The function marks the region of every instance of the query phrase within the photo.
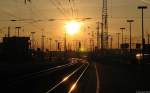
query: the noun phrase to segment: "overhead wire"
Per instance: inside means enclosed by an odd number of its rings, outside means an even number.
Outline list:
[[[38,25],[37,27],[35,23],[46,21],[48,21],[48,22],[52,20],[52,21],[55,20],[53,21],[62,20],[67,20],[65,19],[47,19],[45,20],[41,19],[43,20],[37,19],[39,20],[35,19],[34,19],[33,15],[35,15],[35,14],[32,8],[31,3],[28,3],[24,5],[29,9],[30,13],[30,18],[29,19],[23,18],[14,14],[7,13],[10,14],[8,15],[15,17],[15,19],[9,20],[2,20],[5,21],[20,22],[25,22],[27,26],[28,25],[33,25],[31,27],[37,28],[36,29],[41,31],[41,29]],[[67,10],[67,6],[65,10],[65,1],[64,3],[60,1],[59,0],[59,4],[58,2],[56,3],[55,1],[51,0],[49,1],[53,1],[52,2],[55,6],[57,9],[60,9],[60,7],[58,7],[61,3],[61,7],[63,7],[63,10],[59,10],[60,11],[63,13],[61,14],[66,15],[68,14]],[[17,4],[16,9],[19,9],[18,5],[19,5],[21,4]],[[14,1],[19,2],[17,0]],[[66,11],[64,12],[61,11]],[[71,8],[73,9],[73,7]],[[71,11],[73,12],[75,11]],[[71,2],[70,3],[71,5]]]
[[[10,19],[10,20],[0,20],[0,21],[15,21],[15,20],[20,20],[21,21],[21,20],[28,20],[20,16],[14,15],[18,13],[15,13],[14,10],[13,13],[12,13],[4,9],[2,11],[3,12],[2,14],[7,14],[8,16],[10,16],[10,17],[14,17],[14,19]],[[19,9],[20,7],[17,6],[20,5],[17,0],[15,0],[15,4],[18,4],[14,6],[16,7],[16,11],[18,11],[17,9]],[[20,11],[19,11],[20,12]],[[14,14],[13,14],[14,13]]]
[[[72,3],[72,0],[70,0],[68,1],[70,6],[71,12],[71,16],[73,19],[74,15],[74,11]]]
[[[62,10],[66,16],[67,18],[68,16],[66,15],[68,15],[66,10],[64,1],[62,0],[55,0]]]
[[[22,17],[16,16],[16,15],[9,12],[5,10],[2,10],[3,14],[7,14],[8,16],[13,17],[17,19],[24,19]]]
[[[69,4],[68,0],[63,0],[65,1],[67,13],[69,17],[72,16],[72,11],[70,11],[71,7],[70,9],[70,2]]]
[[[71,7],[70,9],[70,2],[69,4],[68,0],[64,0],[64,7],[65,5],[67,15],[69,19],[72,15],[72,11],[70,11]],[[63,3],[63,0],[61,0],[62,1]]]
[[[70,18],[70,15],[72,19],[73,18],[74,18],[78,16],[78,11],[77,13],[78,10],[77,9],[75,0],[62,0],[64,1],[60,0],[49,0],[57,9],[59,12],[65,16]],[[68,14],[70,13],[71,15]]]
[[[78,13],[77,14],[76,2],[75,1],[77,0],[72,0],[74,12],[74,16],[77,17]]]
[[[31,19],[29,20],[29,24],[28,25],[33,25],[31,27],[37,29],[38,31],[43,31],[43,29],[40,27],[39,26],[36,26],[37,23],[45,21],[45,20],[41,20],[41,19],[35,20],[34,17],[32,15],[34,15],[34,16],[37,15],[39,17],[39,15],[36,14],[33,10],[33,4],[30,3],[30,4],[27,5],[28,10],[29,9],[30,12],[30,17]],[[34,6],[34,8],[38,9]],[[32,6],[31,5],[32,5]]]
[[[75,0],[77,1],[76,4],[77,17],[79,17],[79,8],[80,10],[79,6],[80,0]]]
[[[31,17],[30,15],[30,19],[20,18],[20,15],[19,17],[15,15],[11,14],[11,16],[13,16],[17,18],[17,19],[8,20],[9,21],[21,21],[19,22],[24,21],[31,21],[31,23],[41,22],[42,21],[46,21],[47,19],[45,20],[41,20],[37,19],[39,20],[33,19],[35,18],[31,15],[35,15],[35,14],[31,6],[31,3],[27,4],[26,3],[26,7],[29,9]],[[53,22],[54,19],[48,19],[49,22],[50,21],[52,20]],[[62,6],[62,1],[61,3],[59,0],[59,4],[60,6],[60,2]],[[64,20],[62,19],[57,19],[56,20]],[[7,20],[3,20],[3,21],[7,21]],[[62,7],[66,6],[65,5],[63,6]],[[64,10],[66,9],[64,8],[63,8]],[[58,6],[58,5],[57,4],[57,6]],[[66,13],[67,13],[67,12],[66,11]],[[80,19],[80,18],[79,17],[79,19]]]
[[[55,5],[54,6],[63,16],[67,16],[66,15],[63,10],[58,6],[60,5],[56,5],[58,4],[54,1],[56,0],[48,0],[53,4],[51,5]]]

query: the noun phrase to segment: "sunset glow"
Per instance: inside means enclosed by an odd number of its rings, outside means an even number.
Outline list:
[[[69,21],[66,25],[66,30],[69,35],[73,35],[77,33],[79,31],[81,24],[79,22],[72,20],[74,21]]]

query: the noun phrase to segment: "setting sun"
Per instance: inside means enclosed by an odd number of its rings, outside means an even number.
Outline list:
[[[66,29],[68,34],[73,35],[79,31],[81,24],[79,22],[75,21],[71,21],[66,24]]]

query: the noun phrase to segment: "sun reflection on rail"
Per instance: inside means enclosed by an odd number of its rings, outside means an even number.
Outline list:
[[[77,84],[78,83],[74,83],[71,87],[68,93],[71,93],[75,88]]]
[[[62,81],[64,82],[68,80],[69,76],[65,77]]]

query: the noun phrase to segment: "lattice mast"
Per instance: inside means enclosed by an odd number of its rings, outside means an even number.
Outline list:
[[[108,8],[107,4],[107,0],[103,0],[102,14],[102,25],[101,38],[101,48],[103,49],[107,49],[108,47],[108,13],[106,12],[108,12],[107,8],[108,10],[107,6]]]

